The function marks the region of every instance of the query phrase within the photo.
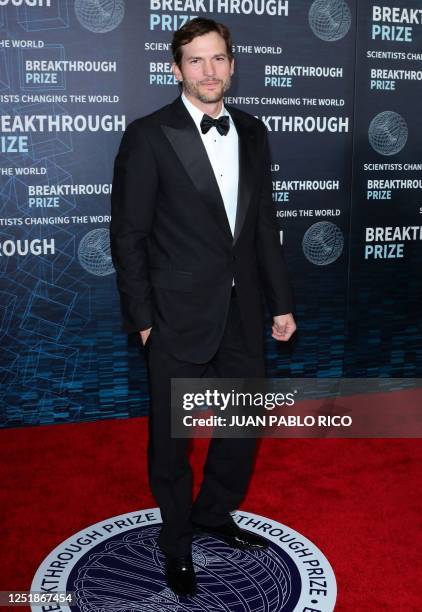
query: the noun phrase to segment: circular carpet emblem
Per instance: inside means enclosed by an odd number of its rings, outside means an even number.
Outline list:
[[[159,508],[153,508],[113,517],[93,525],[73,535],[53,550],[43,561],[35,574],[31,587],[32,592],[60,593],[73,592],[75,601],[71,605],[56,602],[51,608],[58,612],[239,612],[329,612],[334,609],[336,597],[336,580],[328,560],[314,544],[298,532],[280,523],[264,517],[243,511],[233,512],[233,517],[240,527],[266,537],[271,545],[264,551],[245,551],[231,548],[223,542],[207,534],[195,535],[192,552],[198,584],[197,594],[191,598],[176,596],[166,585],[163,574],[164,558],[156,542],[161,522]],[[40,607],[33,606],[34,612],[39,611]]]

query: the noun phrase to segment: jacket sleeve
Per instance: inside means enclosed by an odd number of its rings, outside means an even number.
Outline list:
[[[267,132],[266,127],[262,124],[264,142],[262,160],[262,183],[259,206],[257,232],[257,258],[266,299],[271,316],[290,313],[293,309],[293,298],[286,264],[278,226],[272,196],[272,183],[270,163],[271,163]]]
[[[110,238],[112,259],[116,272],[123,322],[123,329],[128,333],[149,328],[153,323],[150,279],[148,265],[147,239],[151,229],[158,186],[158,172],[152,148],[139,122],[133,122],[126,127],[115,161],[112,188]]]

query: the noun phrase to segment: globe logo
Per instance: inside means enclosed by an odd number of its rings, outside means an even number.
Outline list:
[[[125,9],[124,0],[75,0],[74,6],[77,19],[84,28],[96,33],[106,33],[118,27],[123,19]]]
[[[80,610],[135,610],[145,612],[175,610],[194,610],[200,612],[220,611],[229,612],[239,611],[270,612],[292,610],[298,599],[296,586],[301,582],[297,569],[274,548],[261,553],[231,549],[224,543],[208,536],[195,537],[193,548],[193,560],[200,589],[189,605],[177,607],[179,599],[167,588],[163,579],[164,557],[156,544],[159,527],[147,527],[110,542],[88,557],[72,573],[70,580]],[[118,584],[118,590],[112,584]]]
[[[31,585],[31,591],[41,591],[44,583],[60,563],[63,568],[55,581],[55,592],[74,593],[74,601],[60,604],[60,612],[290,612],[298,612],[305,609],[317,609],[323,612],[333,612],[335,605],[337,590],[335,577],[331,565],[319,549],[301,533],[271,519],[243,511],[233,512],[233,518],[241,527],[265,536],[270,544],[266,550],[240,550],[232,548],[222,541],[206,534],[195,534],[192,547],[192,556],[198,583],[197,593],[189,598],[177,595],[167,587],[164,575],[164,556],[156,542],[161,526],[161,516],[157,507],[107,518],[73,535],[51,551],[39,566]],[[323,595],[311,593],[308,587],[310,568],[316,568],[325,585]],[[35,604],[31,611],[38,610]]]
[[[408,128],[405,119],[399,114],[393,111],[384,111],[375,116],[370,123],[368,133],[370,143],[375,151],[383,155],[393,155],[399,152],[406,144],[408,136]]]
[[[78,258],[81,265],[85,270],[91,274],[98,276],[105,276],[113,273],[114,271],[111,254],[109,231],[106,227],[89,231],[80,241],[78,249]]]
[[[350,28],[352,20],[351,10],[345,0],[315,0],[310,8],[308,17],[310,28],[317,37],[324,41],[336,41],[344,37],[348,32]]]
[[[344,244],[343,234],[339,228],[332,222],[318,222],[309,227],[304,235],[302,243],[302,247],[306,258],[312,263],[316,265],[327,265],[338,259],[342,253]]]

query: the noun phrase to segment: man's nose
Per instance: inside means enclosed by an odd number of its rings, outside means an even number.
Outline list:
[[[204,74],[207,76],[214,76],[215,74],[215,68],[214,63],[210,60],[205,60],[204,65],[203,63]]]

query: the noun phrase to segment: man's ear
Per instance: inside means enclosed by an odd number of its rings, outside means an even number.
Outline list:
[[[234,73],[234,66],[235,62],[234,57],[231,62],[230,73],[230,75],[231,77]]]
[[[181,71],[177,64],[174,61],[172,64],[172,71],[177,81],[181,82],[182,80],[183,82],[183,76]]]

